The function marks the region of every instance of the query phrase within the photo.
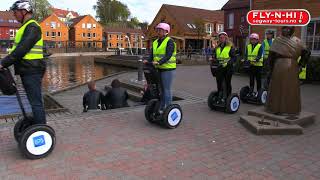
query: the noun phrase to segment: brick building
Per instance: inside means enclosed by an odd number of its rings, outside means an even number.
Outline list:
[[[43,34],[43,38],[46,43],[49,47],[57,47],[57,48],[66,46],[66,43],[69,39],[69,33],[68,31],[69,29],[66,24],[63,23],[54,13],[42,20],[42,22],[40,23],[42,30]]]
[[[142,30],[140,29],[120,28],[111,27],[108,27],[104,28],[104,33],[106,37],[107,44],[107,48],[109,49],[122,48],[134,48],[138,49],[147,47],[146,46],[145,39],[145,35],[144,35]]]
[[[0,51],[2,52],[6,52],[8,47],[11,45],[11,41],[13,40],[16,34],[16,33],[21,25],[15,18],[13,15],[13,13],[9,11],[0,11]]]
[[[70,9],[65,10],[56,8],[51,8],[52,12],[55,14],[56,14],[60,21],[67,23],[68,22],[72,19],[79,17],[79,14],[77,12],[69,10]]]
[[[247,38],[249,33],[249,25],[246,19],[246,16],[250,9],[250,0],[229,0],[222,8],[223,11],[224,9],[224,31],[227,32],[232,42],[233,42],[235,46],[239,48],[241,52],[244,52]]]
[[[148,39],[148,47],[150,47],[152,43],[156,36],[155,28],[157,24],[161,22],[165,22],[170,24],[172,29],[169,35],[176,41],[178,50],[184,50],[190,45],[195,49],[200,49],[211,45],[214,39],[214,37],[218,32],[223,31],[224,21],[224,15],[223,11],[217,10],[218,11],[200,9],[187,7],[177,6],[164,4],[160,9],[155,18],[149,27],[147,35]],[[204,27],[200,28],[196,25],[198,21],[202,22],[197,24],[203,24]],[[200,34],[198,29],[204,29],[204,32]]]
[[[252,0],[252,9],[256,10],[265,9],[306,9],[310,12],[311,16],[311,21],[307,26],[303,27],[296,27],[295,35],[303,40],[311,51],[313,56],[314,55],[320,56],[320,0],[281,0],[277,1],[257,0]],[[277,36],[281,33],[281,27],[277,26],[251,26],[251,32],[257,32],[261,37],[265,37],[266,30],[273,30]]]
[[[90,47],[98,48],[102,48],[103,36],[103,27],[90,15],[86,15],[84,16],[80,16],[77,18],[71,20],[72,22],[69,32],[69,40],[74,42],[73,46],[79,48],[79,47],[84,48],[92,48]]]

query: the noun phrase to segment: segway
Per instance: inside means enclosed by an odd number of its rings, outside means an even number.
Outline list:
[[[223,81],[223,92],[213,91],[209,94],[208,101],[208,105],[211,110],[222,111],[226,112],[227,113],[235,113],[239,110],[240,104],[240,100],[238,94],[234,93],[233,93],[228,96],[225,94],[227,94],[226,89],[226,83],[227,82]],[[220,65],[219,62],[215,62],[210,64],[211,72],[214,78],[216,75],[216,73],[219,66]]]
[[[259,92],[254,92],[250,91],[250,87],[248,86],[244,86],[246,87],[242,87],[240,91],[240,98],[243,103],[248,103],[252,104],[263,105],[266,103],[267,99],[268,92],[267,91],[264,87],[257,91]],[[245,68],[243,69],[249,69],[250,65],[250,62],[248,61],[244,61],[243,67]]]
[[[17,123],[15,124],[14,129],[14,139],[18,142],[19,148],[22,153],[26,158],[31,159],[38,159],[43,158],[49,155],[54,149],[56,140],[55,135],[55,131],[49,126],[44,124],[40,124],[32,125],[33,118],[29,116],[28,117],[22,102],[21,96],[10,72],[8,69],[2,69],[0,73],[6,73],[8,79],[10,77],[12,84],[7,85],[15,88],[15,90],[10,92],[11,93],[6,93],[2,91],[5,95],[11,95],[16,94],[17,99],[19,105],[22,112],[23,118],[19,119]]]
[[[172,104],[166,107],[161,115],[159,111],[160,109],[160,102],[162,101],[161,94],[161,87],[159,74],[155,68],[151,63],[145,63],[143,69],[146,80],[151,89],[151,93],[155,94],[156,99],[151,99],[147,104],[144,112],[146,120],[151,123],[159,123],[157,124],[163,125],[167,128],[172,129],[177,128],[180,124],[182,120],[183,116],[182,110],[179,104]]]

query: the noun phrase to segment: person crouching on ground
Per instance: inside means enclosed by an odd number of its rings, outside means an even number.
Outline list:
[[[129,97],[127,92],[126,89],[122,88],[121,85],[120,81],[117,79],[116,79],[112,81],[111,85],[112,89],[107,93],[105,97],[105,101],[109,103],[108,107],[109,107],[112,109],[120,108],[124,107],[128,107],[129,106],[127,102],[128,98]]]
[[[83,99],[83,112],[88,112],[86,111],[90,110],[105,109],[102,106],[103,93],[97,90],[96,89],[96,85],[94,81],[92,81],[88,83],[88,87],[89,91],[88,92],[84,94]]]

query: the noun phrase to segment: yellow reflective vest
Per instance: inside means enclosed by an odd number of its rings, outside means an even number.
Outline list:
[[[299,79],[302,80],[306,80],[306,66],[302,67],[302,69],[299,73]],[[297,61],[299,62],[297,63],[299,63],[301,59],[301,57],[300,55]]]
[[[230,46],[225,46],[221,52],[221,47],[219,46],[216,50],[216,59],[217,59],[219,63],[223,65],[223,67],[226,67],[228,62],[229,60],[230,62],[230,58],[229,53],[232,47]]]
[[[261,57],[258,62],[255,59],[257,58],[261,45],[262,44],[258,43],[253,50],[252,45],[253,44],[249,44],[247,47],[247,57],[248,55],[247,59],[251,62],[249,63],[255,66],[263,66],[263,58]]]
[[[153,42],[153,61],[160,61],[166,54],[166,50],[167,44],[170,39],[170,37],[166,37],[160,45],[158,48],[158,39]],[[170,59],[165,63],[161,65],[157,65],[156,68],[161,69],[175,69],[176,67],[176,43],[174,43],[174,51]]]
[[[264,42],[264,54],[263,58],[266,59],[268,58],[270,47],[269,43],[267,39],[265,39]],[[272,39],[272,43],[274,40],[275,39]]]
[[[23,58],[24,60],[28,60],[43,59],[43,39],[41,36],[41,38],[31,49]],[[20,42],[23,36],[24,32],[26,28],[29,24],[34,23],[40,27],[41,28],[39,24],[34,20],[30,19],[32,20],[27,21],[17,32],[15,38],[13,46],[9,51],[9,55],[10,54],[15,50],[17,46]]]

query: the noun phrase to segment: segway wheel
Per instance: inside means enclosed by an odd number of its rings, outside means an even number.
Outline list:
[[[167,128],[172,129],[177,128],[180,124],[182,120],[183,116],[183,114],[180,105],[176,104],[170,104],[165,110],[163,116],[164,117],[163,120],[164,124]]]
[[[155,99],[153,99],[149,101],[146,106],[145,109],[144,113],[145,115],[146,120],[150,122],[150,123],[154,123],[155,121],[154,117],[153,117],[155,109],[156,109],[156,107],[159,102],[159,100]]]
[[[246,102],[247,102],[246,96],[248,95],[250,91],[250,87],[248,86],[244,86],[246,87],[241,88],[240,93],[240,97],[241,101]]]
[[[15,124],[14,129],[14,137],[17,142],[19,142],[22,134],[26,128],[27,129],[30,125],[31,127],[31,121],[24,119],[19,119],[17,123]]]
[[[238,95],[236,94],[231,94],[227,99],[226,112],[229,113],[236,113],[238,110],[240,106],[240,100]]]
[[[214,91],[212,92],[211,92],[209,96],[207,101],[208,105],[208,107],[212,110],[216,110],[217,109],[215,105],[214,104],[215,97],[219,96],[218,95],[218,91]]]
[[[22,135],[20,140],[19,145],[20,150],[25,157],[29,159],[40,159],[45,157],[49,155],[53,150],[55,146],[56,139],[55,136],[55,132],[50,126],[44,125],[33,125],[26,129]]]
[[[263,105],[266,104],[267,100],[267,98],[268,92],[266,90],[262,89],[260,89],[258,93],[258,97],[259,103]]]

